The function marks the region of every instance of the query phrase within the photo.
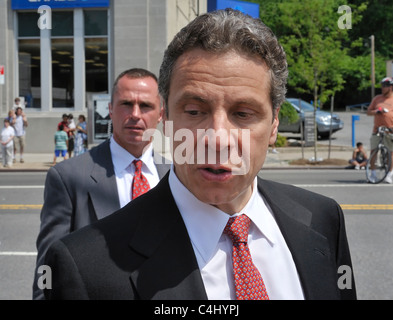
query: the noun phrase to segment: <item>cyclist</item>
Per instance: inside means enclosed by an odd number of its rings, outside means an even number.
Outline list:
[[[374,116],[374,123],[372,133],[370,140],[370,144],[371,148],[370,155],[373,150],[377,148],[379,142],[379,138],[376,134],[379,126],[384,126],[388,128],[393,129],[393,78],[389,77],[386,77],[381,80],[381,87],[382,93],[374,97],[372,101],[367,110],[367,115]],[[393,141],[386,135],[383,141],[385,145],[393,155]],[[393,175],[392,171],[393,167],[391,164],[390,170],[384,181],[388,183],[393,183]],[[373,179],[373,171],[370,178]],[[375,171],[374,174],[375,177]]]

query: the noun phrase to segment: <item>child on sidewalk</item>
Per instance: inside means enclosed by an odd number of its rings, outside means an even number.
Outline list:
[[[4,118],[4,127],[1,131],[0,136],[2,155],[2,162],[4,167],[11,167],[13,162],[13,145],[14,147],[13,140],[15,133],[14,128],[10,125],[10,121],[7,117],[5,120]]]
[[[56,159],[61,155],[65,161],[67,159],[68,141],[68,136],[66,132],[64,131],[64,127],[63,123],[58,125],[58,130],[55,134],[54,136],[55,146],[55,152],[53,164],[54,166],[56,163]]]
[[[367,162],[368,158],[362,142],[358,142],[356,145],[356,147],[353,152],[352,158],[349,161],[349,163],[353,165],[356,170],[363,169],[365,169]]]

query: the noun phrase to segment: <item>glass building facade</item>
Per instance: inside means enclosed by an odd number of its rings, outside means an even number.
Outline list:
[[[103,118],[107,121],[108,98],[114,80],[122,71],[134,67],[146,68],[158,76],[159,69],[165,49],[176,33],[197,15],[207,10],[207,0],[41,0],[0,0],[0,69],[5,71],[0,84],[0,117],[5,117],[13,106],[15,97],[20,97],[23,102],[29,125],[26,131],[26,143],[25,152],[53,152],[53,135],[64,113],[73,114],[75,120],[81,113],[87,118],[89,133],[89,144],[99,143],[101,139],[93,140],[97,135],[94,115],[99,111]],[[96,101],[97,95],[101,100]]]
[[[51,12],[51,29],[48,29],[49,37],[41,36],[41,30],[37,27],[38,12],[24,11],[17,12],[18,38],[18,56],[19,96],[24,97],[26,108],[46,109],[59,108],[81,110],[80,104],[83,104],[83,97],[78,101],[75,96],[75,78],[85,79],[83,85],[87,93],[93,94],[97,92],[109,92],[108,51],[108,9],[83,9],[82,14],[78,14],[79,10],[64,10]],[[41,97],[41,77],[48,77],[42,81],[46,83],[51,82],[51,97],[49,105],[43,106],[43,101]],[[81,69],[74,61],[84,61],[84,65]],[[84,40],[75,42],[75,35]],[[45,69],[45,73],[41,74],[41,68]],[[77,30],[76,26],[84,26]],[[45,47],[45,41],[49,44]],[[74,105],[79,102],[79,106]]]

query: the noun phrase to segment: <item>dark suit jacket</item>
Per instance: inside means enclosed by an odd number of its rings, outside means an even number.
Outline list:
[[[44,196],[44,204],[41,213],[41,226],[36,245],[38,250],[37,259],[37,267],[43,264],[44,255],[50,244],[68,234],[107,216],[119,209],[120,206],[115,174],[110,151],[109,139],[83,155],[61,162],[49,170],[46,178]],[[162,157],[158,157],[157,169],[160,179],[169,171],[170,165],[166,163]],[[43,298],[43,294],[37,285],[37,276],[41,275],[36,272],[33,287],[33,298],[38,299]]]
[[[45,263],[52,268],[52,289],[45,291],[45,296],[50,299],[204,299],[207,297],[194,252],[184,223],[170,191],[167,174],[157,186],[148,193],[131,202],[114,214],[68,236],[55,243],[47,253]],[[258,191],[264,196],[271,208],[282,233],[292,254],[306,299],[356,299],[355,284],[352,278],[352,289],[339,290],[337,283],[339,277],[338,268],[342,265],[352,267],[342,212],[338,204],[331,199],[299,188],[274,182],[258,179]]]

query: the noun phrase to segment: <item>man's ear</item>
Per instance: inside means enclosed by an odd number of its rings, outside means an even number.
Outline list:
[[[108,105],[109,113],[111,119],[112,119],[112,115],[113,111],[112,105],[109,101]]]
[[[162,116],[163,126],[163,130],[164,136],[169,137],[168,132],[166,132],[166,122],[169,121],[168,119],[166,107],[165,102],[163,102],[162,107],[163,105],[162,110]]]
[[[272,125],[270,138],[269,140],[269,144],[272,145],[276,142],[277,138],[279,122],[278,116],[280,109],[281,108],[277,108],[274,113],[273,121]]]
[[[158,123],[161,123],[159,122],[164,121],[165,114],[165,110],[163,106],[161,106],[160,111],[160,116],[158,120]]]

